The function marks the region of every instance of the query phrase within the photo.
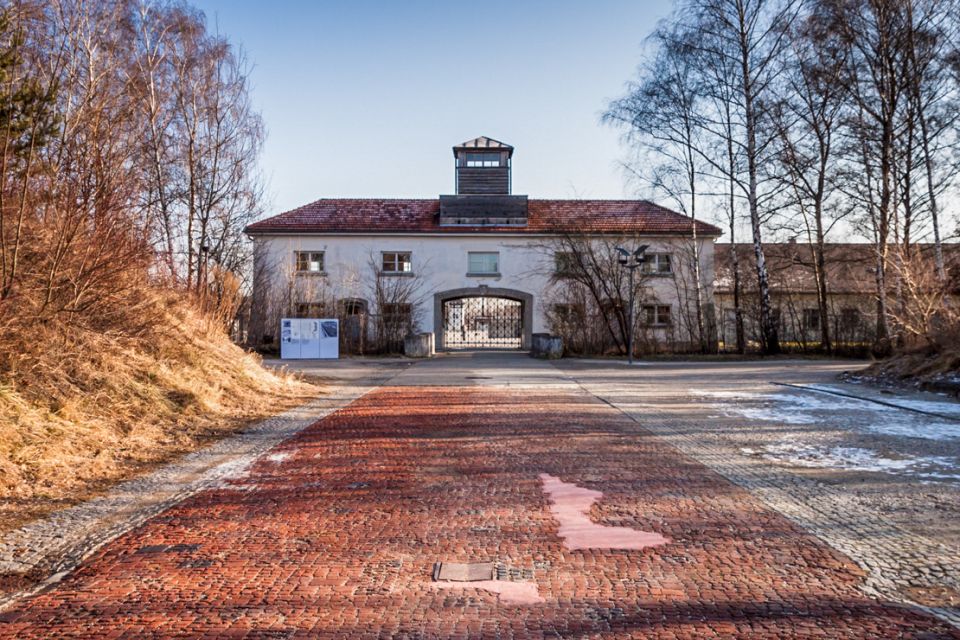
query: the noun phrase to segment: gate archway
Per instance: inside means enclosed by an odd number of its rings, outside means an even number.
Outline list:
[[[514,290],[478,287],[444,292],[435,295],[434,324],[438,348],[448,350],[471,349],[529,349],[532,331],[532,295]]]

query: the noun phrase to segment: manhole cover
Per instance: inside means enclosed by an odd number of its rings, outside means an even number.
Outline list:
[[[444,581],[465,582],[491,580],[494,578],[494,564],[489,562],[477,563],[459,563],[439,562],[434,565],[433,577],[435,581]]]

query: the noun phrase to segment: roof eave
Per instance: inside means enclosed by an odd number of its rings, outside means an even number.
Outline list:
[[[253,229],[248,227],[243,230],[247,236],[260,235],[380,235],[452,235],[468,233],[474,235],[493,235],[498,234],[527,236],[531,235],[550,236],[569,231],[561,229],[527,230],[522,227],[515,228],[499,227],[495,228],[453,227],[438,229],[336,229],[272,228]],[[691,231],[681,231],[637,230],[626,229],[622,230],[594,231],[581,231],[585,235],[621,235],[625,233],[636,233],[649,236],[692,237]],[[723,233],[699,232],[697,236],[715,238]]]

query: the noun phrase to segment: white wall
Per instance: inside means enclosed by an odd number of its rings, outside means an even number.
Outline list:
[[[434,293],[486,285],[491,288],[514,289],[534,295],[533,332],[548,332],[542,299],[554,267],[552,242],[542,237],[497,235],[354,235],[338,234],[334,235],[263,235],[255,238],[255,303],[269,293],[265,290],[285,287],[292,280],[308,290],[323,291],[331,298],[361,298],[373,303],[371,259],[379,267],[382,251],[412,252],[413,271],[422,289],[415,314],[420,331],[434,331]],[[500,277],[467,277],[468,254],[472,251],[497,251],[500,255]],[[296,274],[294,253],[298,251],[324,251],[326,276]],[[677,287],[671,278],[650,278],[648,287],[661,303],[676,303]],[[636,240],[649,245],[648,253],[660,252],[681,253],[676,246],[680,238],[654,237]],[[713,281],[713,243],[708,239],[702,241],[701,260],[704,283]]]

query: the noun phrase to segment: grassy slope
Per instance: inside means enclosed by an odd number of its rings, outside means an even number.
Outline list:
[[[247,423],[303,402],[319,393],[316,386],[262,369],[259,358],[234,346],[223,332],[210,326],[188,307],[169,302],[161,310],[162,321],[154,325],[148,334],[133,338],[82,332],[71,335],[38,329],[23,346],[22,366],[0,377],[0,530],[5,530],[50,511],[86,499],[117,482],[205,444]]]

